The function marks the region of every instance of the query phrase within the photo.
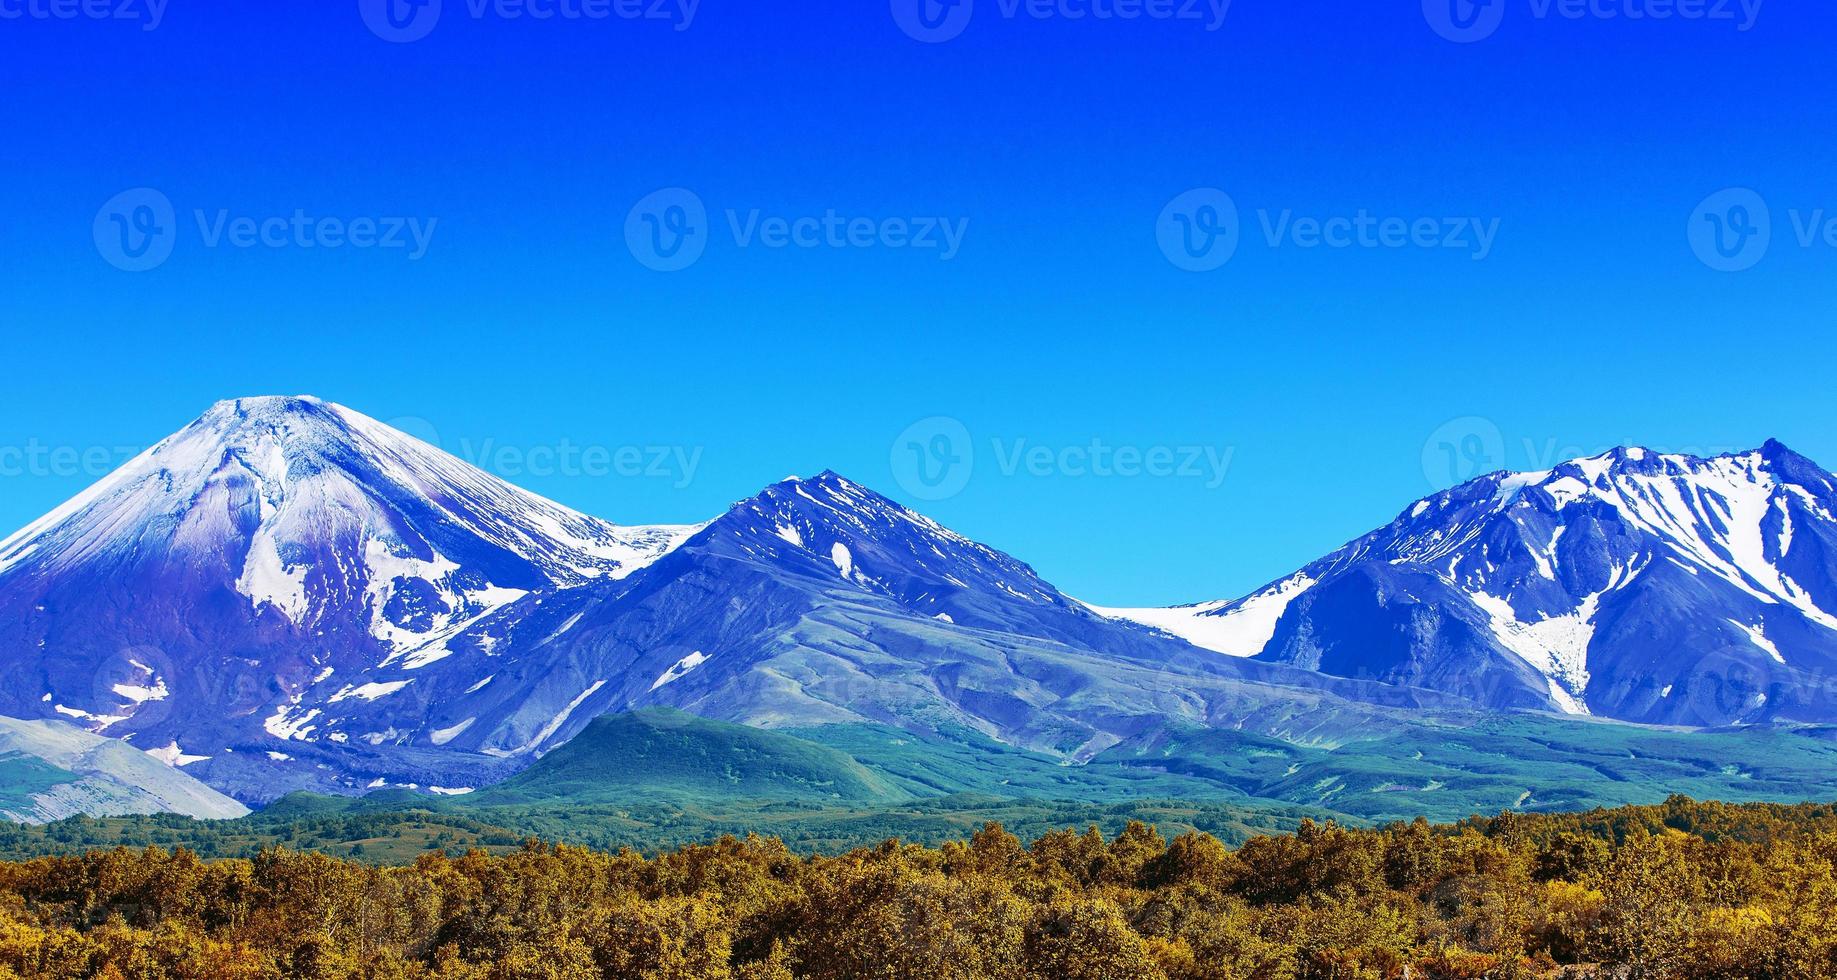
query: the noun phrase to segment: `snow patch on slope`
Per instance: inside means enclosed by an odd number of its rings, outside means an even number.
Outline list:
[[[173,768],[180,768],[201,761],[207,761],[211,756],[186,754],[181,749],[178,743],[175,739],[164,747],[144,750],[146,754]]]
[[[1126,620],[1149,626],[1177,636],[1198,647],[1234,657],[1245,658],[1257,656],[1268,645],[1283,613],[1293,601],[1316,583],[1305,574],[1298,574],[1242,600],[1213,602],[1168,608],[1116,608],[1089,606],[1094,612],[1109,618]]]
[[[1729,620],[1730,623],[1743,631],[1755,646],[1766,652],[1772,659],[1781,664],[1787,663],[1776,645],[1766,637],[1763,628],[1758,625],[1751,626],[1735,620]]]
[[[700,651],[696,651],[678,661],[656,679],[648,690],[654,691],[679,679],[695,668],[706,662],[709,658]]]

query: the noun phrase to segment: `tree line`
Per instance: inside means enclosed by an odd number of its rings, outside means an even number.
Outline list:
[[[0,978],[461,980],[803,980],[1355,980],[1595,977],[1666,980],[1802,980],[1837,977],[1837,813],[1831,806],[1727,805],[1674,798],[1658,806],[1551,815],[1506,814],[1440,827],[1421,821],[1366,830],[1307,821],[1293,834],[1254,837],[1235,850],[1200,832],[1166,838],[1139,822],[1108,838],[1096,829],[1052,831],[1025,843],[996,824],[935,849],[894,840],[841,854],[803,857],[772,837],[729,837],[652,856],[529,842],[511,854],[426,854],[410,865],[382,867],[275,846],[250,859],[204,860],[186,849],[118,849],[0,864]]]

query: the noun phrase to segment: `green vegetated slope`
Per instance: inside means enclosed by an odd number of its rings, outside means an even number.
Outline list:
[[[1496,716],[1470,726],[1431,727],[1330,749],[1308,747],[1233,731],[1196,729],[1173,731],[1100,755],[1092,767],[1146,768],[1228,785],[1250,796],[1329,809],[1375,823],[1424,816],[1440,821],[1507,810],[1559,811],[1655,802],[1675,793],[1729,802],[1837,799],[1837,747],[1819,730],[1676,731],[1527,715]]]
[[[38,796],[60,785],[74,782],[80,778],[76,774],[49,764],[40,759],[22,754],[0,755],[0,813],[11,815],[30,814],[38,805]]]
[[[505,783],[467,796],[441,799],[394,788],[356,800],[295,794],[241,821],[193,821],[166,816],[64,821],[42,828],[0,828],[0,856],[15,857],[115,844],[183,844],[212,855],[240,855],[276,842],[379,861],[403,860],[427,850],[506,849],[527,836],[606,848],[630,846],[647,852],[729,834],[773,834],[800,851],[832,851],[894,837],[931,843],[959,836],[992,819],[1024,834],[1093,823],[1111,831],[1136,818],[1172,834],[1198,828],[1230,841],[1291,829],[1307,816],[1367,825],[1424,816],[1441,822],[1506,811],[1565,811],[1659,801],[1674,793],[1730,801],[1837,799],[1837,746],[1814,731],[1690,733],[1532,716],[1493,717],[1469,726],[1433,727],[1330,747],[1309,747],[1236,731],[1178,729],[1114,747],[1081,767],[1010,748],[969,731],[929,737],[871,724],[774,731],[716,722],[669,710],[648,710],[598,719],[580,736]]]
[[[861,803],[888,802],[913,796],[837,749],[775,732],[708,720],[668,708],[599,717],[578,735],[521,774],[479,792],[466,802],[476,807],[565,801],[570,805],[667,799],[683,802],[720,802],[736,800],[816,801]]]

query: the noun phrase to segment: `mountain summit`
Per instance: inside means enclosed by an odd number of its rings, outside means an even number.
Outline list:
[[[230,730],[290,735],[312,727],[311,710],[297,710],[309,687],[363,698],[366,688],[341,682],[387,662],[437,657],[442,640],[529,593],[629,575],[679,543],[693,528],[622,528],[525,492],[348,408],[307,397],[261,397],[220,402],[195,421],[0,545],[0,658],[12,668],[0,683],[0,715],[61,717],[108,736],[140,735],[144,744],[177,744],[175,758],[196,761],[218,753]]]
[[[1837,707],[1819,682],[1837,663],[1837,478],[1775,440],[1755,451],[1706,458],[1623,448],[1536,472],[1490,474],[1414,503],[1389,524],[1239,600],[1170,609],[1107,611],[1174,632],[1213,650],[1342,675],[1432,687],[1499,707],[1529,707],[1647,722],[1716,725],[1772,720],[1837,721]]]

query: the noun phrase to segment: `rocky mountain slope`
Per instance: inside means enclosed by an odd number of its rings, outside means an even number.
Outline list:
[[[167,765],[161,756],[174,750],[143,752],[122,741],[88,734],[64,722],[44,720],[34,721],[0,718],[0,817],[22,822],[43,823],[78,815],[95,817],[170,812],[205,818],[233,818],[249,813],[246,807]]]
[[[1837,695],[1828,681],[1837,661],[1837,478],[1778,442],[1751,452],[1705,458],[1623,449],[1532,473],[1495,473],[1416,502],[1389,524],[1239,600],[1160,610],[1105,610],[1111,615],[1153,625],[1217,652],[1347,676],[1435,688],[1493,707],[1542,709],[1642,722],[1705,726],[1772,721],[1837,722]]]

